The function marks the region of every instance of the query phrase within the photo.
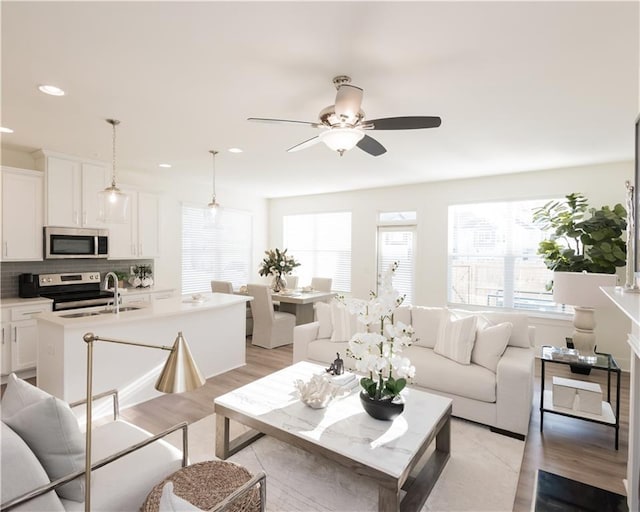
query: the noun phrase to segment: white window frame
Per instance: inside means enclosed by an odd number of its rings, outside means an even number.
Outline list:
[[[401,289],[397,289],[399,293],[406,293],[405,304],[414,304],[416,299],[415,295],[416,291],[416,266],[417,256],[416,252],[417,244],[417,227],[416,223],[409,224],[393,222],[387,222],[377,226],[377,245],[376,258],[377,276],[389,269],[387,268],[381,268],[381,254],[383,246],[380,242],[381,238],[381,234],[392,232],[410,232],[412,236],[411,245],[411,257],[410,277],[410,289],[408,293]]]

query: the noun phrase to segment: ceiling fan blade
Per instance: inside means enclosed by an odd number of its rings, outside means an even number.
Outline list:
[[[403,130],[414,129],[435,128],[441,126],[441,118],[436,116],[408,116],[404,117],[398,117],[384,118],[372,120],[367,120],[363,127],[366,128],[376,130]]]
[[[386,153],[386,149],[377,141],[371,137],[366,135],[357,143],[357,147],[373,156],[379,156]]]
[[[294,120],[276,119],[270,118],[257,118],[251,117],[246,120],[257,122],[270,123],[289,123],[302,124],[307,125],[313,127],[317,127],[322,126],[318,123]]]
[[[288,149],[287,148],[287,152],[295,152],[300,150],[305,149],[318,143],[320,140],[319,136],[315,136],[303,142],[293,146]]]
[[[353,85],[347,84],[342,84],[337,91],[335,103],[335,113],[339,116],[343,116],[349,119],[354,118],[359,113],[363,95],[363,89]]]

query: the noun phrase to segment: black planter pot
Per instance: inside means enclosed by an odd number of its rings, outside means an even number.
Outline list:
[[[404,404],[402,401],[380,400],[372,399],[364,392],[360,392],[360,399],[364,409],[370,416],[376,419],[389,421],[394,419],[402,413],[404,409]]]

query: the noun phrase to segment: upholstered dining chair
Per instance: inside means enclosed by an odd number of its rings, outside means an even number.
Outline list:
[[[315,290],[325,292],[330,292],[332,284],[332,278],[313,277],[311,281],[311,287]]]
[[[212,292],[217,293],[222,293],[233,294],[233,287],[231,282],[227,281],[223,281],[211,280],[211,288]]]
[[[293,343],[293,330],[296,322],[295,315],[288,313],[274,311],[270,287],[258,284],[248,284],[247,287],[248,294],[254,298],[251,302],[251,307],[253,319],[253,329],[252,344],[258,346],[269,349]]]
[[[292,290],[297,288],[298,286],[298,276],[290,275],[285,276],[287,283],[287,289],[291,289]]]

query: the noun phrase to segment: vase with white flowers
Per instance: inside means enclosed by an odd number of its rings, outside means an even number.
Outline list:
[[[402,355],[403,349],[411,344],[413,332],[412,327],[396,320],[393,315],[403,302],[405,297],[394,290],[392,282],[393,275],[399,265],[395,261],[380,277],[378,293],[371,292],[369,301],[344,301],[349,311],[358,315],[360,322],[366,326],[366,332],[356,333],[349,341],[348,355],[356,360],[356,370],[367,375],[360,380],[360,384],[363,389],[360,398],[366,413],[377,419],[390,420],[402,413],[405,407],[400,395],[407,383],[407,379],[415,377],[415,369],[408,358]]]
[[[277,248],[274,250],[269,250],[265,251],[266,257],[260,262],[259,275],[264,276],[274,276],[272,287],[275,293],[286,289],[287,283],[284,276],[290,273],[292,270],[301,265],[293,257],[287,255],[287,249],[281,251]]]

